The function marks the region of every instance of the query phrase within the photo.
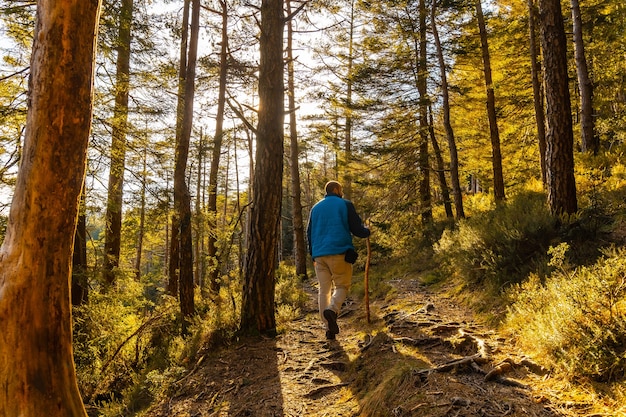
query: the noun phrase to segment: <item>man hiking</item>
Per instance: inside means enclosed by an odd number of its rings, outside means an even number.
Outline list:
[[[310,253],[313,259],[315,271],[319,284],[319,294],[318,299],[320,316],[326,327],[326,339],[334,340],[339,332],[337,320],[341,307],[347,296],[351,283],[353,264],[358,256],[352,242],[352,235],[362,238],[370,237],[370,230],[364,226],[352,202],[344,199],[342,185],[336,181],[328,181],[325,187],[325,197],[314,205],[310,213],[307,229],[307,235]]]

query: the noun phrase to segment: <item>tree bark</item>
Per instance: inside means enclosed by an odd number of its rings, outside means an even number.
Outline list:
[[[176,138],[176,154],[178,155],[178,145],[182,132],[185,104],[185,90],[187,74],[187,58],[189,30],[189,13],[191,0],[184,0],[183,9],[183,18],[181,32],[181,42],[179,58],[178,90],[177,105]],[[169,260],[169,278],[167,290],[170,295],[177,296],[179,291],[179,279],[180,273],[179,269],[180,257],[180,221],[178,211],[176,204],[177,200],[176,195],[176,177],[174,180],[174,208],[171,220],[171,230]],[[184,185],[184,167],[182,180]]]
[[[419,188],[420,193],[422,224],[428,224],[432,223],[432,204],[430,182],[429,147],[429,133],[428,108],[430,100],[428,95],[427,86],[427,75],[428,71],[427,66],[426,33],[427,32],[426,21],[427,13],[425,0],[419,0],[419,38],[417,78],[417,88],[420,96],[419,113],[419,135],[420,139],[419,154],[419,162],[421,171]]]
[[[345,126],[344,137],[344,172],[342,184],[344,194],[347,199],[353,198],[352,193],[352,174],[351,170],[352,150],[352,135],[353,113],[353,77],[354,55],[354,38],[355,16],[355,0],[351,1],[348,54],[347,59],[346,88]]]
[[[500,142],[495,103],[495,95],[493,85],[487,34],[482,7],[481,0],[475,0],[477,18],[480,34],[482,52],[484,69],[487,100],[486,104],[490,129],[490,135],[492,147],[492,160],[493,174],[494,196],[496,202],[505,200],[505,193],[502,166],[502,160]]]
[[[433,0],[431,12],[431,22],[433,35],[439,64],[441,80],[443,121],[450,155],[450,178],[455,206],[456,219],[460,219],[465,217],[463,204],[462,193],[459,178],[459,169],[458,152],[453,128],[452,127],[450,116],[449,91],[447,79],[447,74],[445,62],[436,22],[436,13],[437,1]]]
[[[540,11],[542,46],[544,61],[544,80],[546,97],[547,145],[546,158],[548,201],[550,209],[553,214],[574,214],[577,210],[576,188],[574,174],[573,137],[570,96],[568,84],[567,61],[567,44],[561,7],[559,0],[539,0]]]
[[[252,207],[250,212],[249,237],[244,270],[244,283],[240,331],[245,333],[256,332],[275,335],[276,331],[274,290],[275,286],[276,252],[278,238],[282,196],[283,152],[284,87],[283,82],[283,0],[263,0],[261,7],[259,86],[259,118],[257,132],[256,165],[254,179]]]
[[[534,0],[527,0],[529,15],[529,44],[531,63],[531,68],[535,115],[537,130],[537,137],[539,148],[541,172],[542,176],[542,182],[546,187],[546,133],[545,124],[543,87],[540,80],[541,74],[541,67],[538,61],[539,53],[539,46],[537,40],[537,21],[538,23],[537,11]]]
[[[168,294],[174,297],[178,297],[179,287],[179,254],[180,250],[179,237],[179,224],[180,224],[176,207],[174,207],[174,211],[171,217],[171,225],[169,259],[169,278],[167,286],[167,290]]]
[[[104,272],[105,284],[109,286],[115,284],[115,271],[119,266],[122,220],[123,190],[127,133],[128,129],[128,108],[130,65],[131,31],[133,8],[133,0],[122,0],[122,4],[119,17],[118,40],[116,71],[116,78],[115,101],[112,125],[112,143],[110,153],[110,167],[106,215]]]
[[[595,134],[595,124],[593,112],[593,84],[589,74],[588,67],[585,55],[585,50],[582,29],[582,20],[579,2],[578,0],[571,0],[573,28],[574,47],[576,68],[580,98],[581,141],[582,152],[590,152],[596,155],[599,149],[599,142]]]
[[[37,2],[36,20],[29,86],[30,102],[27,118],[24,151],[10,212],[6,236],[0,251],[0,320],[2,327],[0,334],[0,415],[28,417],[87,417],[76,381],[72,350],[72,333],[70,299],[71,265],[80,194],[84,181],[87,147],[91,122],[93,76],[96,33],[100,1],[72,0]]]
[[[229,68],[228,51],[228,5],[226,1],[221,1],[222,32],[221,37],[220,64],[218,102],[216,118],[216,124],[212,155],[209,176],[209,194],[207,210],[208,214],[208,222],[209,232],[207,250],[207,257],[210,263],[209,274],[209,278],[210,288],[213,293],[218,293],[220,286],[219,278],[220,274],[220,267],[217,255],[217,193],[219,166],[222,148],[223,136],[223,126],[226,98],[226,87]]]
[[[183,333],[187,332],[188,320],[195,312],[194,297],[193,254],[191,217],[191,200],[185,174],[186,173],[193,118],[193,103],[195,91],[195,75],[197,56],[199,28],[200,0],[191,0],[191,29],[188,53],[187,68],[184,86],[184,106],[182,123],[177,135],[176,160],[174,179],[174,204],[179,223],[178,243],[179,247],[178,260],[179,282],[179,293],[181,313],[183,321]]]
[[[201,129],[199,137],[198,149],[197,153],[198,159],[196,182],[195,220],[196,228],[196,232],[194,236],[194,254],[195,283],[204,292],[205,281],[204,244],[204,229],[205,218],[204,214],[205,208],[205,196],[203,191],[205,183],[205,159],[206,149],[203,131]]]
[[[139,227],[137,233],[137,242],[135,264],[135,277],[138,282],[141,277],[141,264],[143,249],[143,243],[145,232],[145,219],[146,201],[147,165],[147,143],[143,150],[142,160],[141,185],[140,205],[139,220]]]
[[[297,133],[296,116],[294,63],[293,52],[293,32],[292,21],[290,20],[287,27],[288,31],[287,45],[288,75],[288,89],[290,141],[290,164],[293,223],[294,255],[296,275],[304,280],[307,280],[307,269],[306,260],[307,253],[305,239],[303,214],[302,214],[301,191],[299,164],[299,146]],[[291,0],[286,0],[287,14],[291,17]]]
[[[433,151],[437,165],[437,170],[445,212],[447,218],[454,218],[448,185],[447,184],[445,173],[445,166],[439,145],[435,133],[433,123],[432,111],[429,110],[429,135],[433,147]]]

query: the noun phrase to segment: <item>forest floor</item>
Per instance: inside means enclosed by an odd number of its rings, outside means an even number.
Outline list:
[[[623,410],[606,413],[599,401],[582,400],[571,395],[571,385],[546,373],[490,328],[476,321],[471,313],[457,304],[442,291],[435,291],[413,279],[404,277],[390,282],[394,289],[388,299],[373,301],[370,306],[370,323],[368,323],[364,305],[349,298],[339,318],[340,333],[335,341],[327,341],[317,313],[315,279],[303,284],[310,295],[310,301],[301,317],[293,321],[275,338],[259,338],[244,340],[201,356],[194,369],[176,383],[169,398],[151,407],[143,416],[151,417],[266,416],[394,416],[614,416],[626,415]]]

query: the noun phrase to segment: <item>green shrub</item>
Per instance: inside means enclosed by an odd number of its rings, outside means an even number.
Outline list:
[[[176,302],[170,297],[164,297],[157,306],[143,297],[145,283],[139,282],[129,275],[119,274],[117,285],[105,293],[94,291],[90,293],[89,302],[73,309],[74,329],[73,348],[79,387],[87,402],[94,404],[109,402],[114,399],[119,399],[127,389],[135,384],[144,369],[169,366],[171,362],[167,346],[178,330]]]
[[[519,194],[492,210],[480,213],[473,217],[460,221],[457,228],[453,230],[446,230],[434,247],[436,260],[451,274],[455,274],[461,277],[470,285],[481,283],[496,288],[500,288],[508,284],[519,282],[531,272],[541,266],[550,242],[556,235],[556,220],[547,210],[544,193],[526,191]]]
[[[563,244],[553,250],[553,265],[559,268],[543,284],[537,275],[531,275],[528,280],[511,288],[509,294],[513,302],[507,316],[506,327],[516,338],[520,346],[553,369],[563,372],[572,379],[583,376],[605,381],[621,379],[626,375],[626,258],[626,249],[608,251],[593,265],[572,270],[568,267],[564,254],[567,246]]]
[[[292,320],[301,314],[302,309],[308,300],[308,296],[304,290],[301,278],[296,275],[295,266],[288,265],[282,262],[277,269],[276,276],[275,297],[277,321],[279,325]]]

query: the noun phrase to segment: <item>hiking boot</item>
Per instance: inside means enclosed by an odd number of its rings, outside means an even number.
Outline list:
[[[328,330],[327,332],[326,330],[326,339],[329,340],[335,340],[336,338],[336,334]]]
[[[339,328],[337,324],[337,313],[330,309],[326,309],[323,313],[324,318],[327,320],[328,324],[328,332],[332,332],[334,334],[338,334],[339,332]]]

